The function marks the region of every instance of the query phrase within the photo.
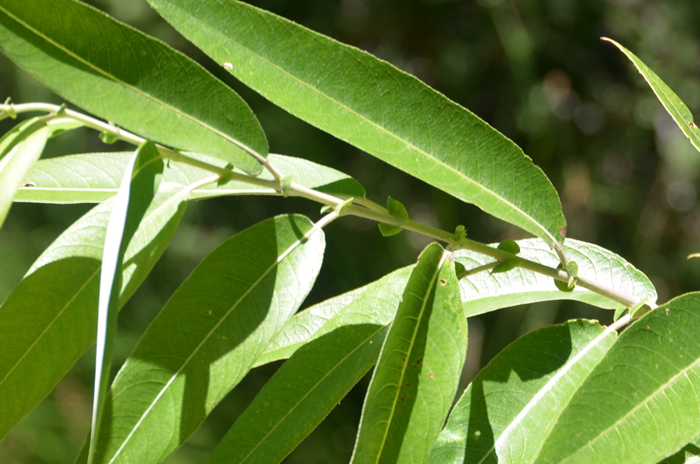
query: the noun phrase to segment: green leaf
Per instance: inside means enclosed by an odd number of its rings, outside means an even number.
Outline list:
[[[193,61],[164,44],[82,3],[71,0],[5,0],[0,5],[0,41],[3,53],[62,97],[101,117],[151,140],[182,149],[207,153],[222,159],[252,174],[260,174],[262,167],[257,158],[267,156],[267,142],[259,123],[243,100],[230,89]]]
[[[652,89],[661,103],[696,149],[700,151],[700,129],[694,121],[693,115],[686,105],[671,88],[666,85],[660,78],[635,55],[617,42],[608,38],[602,38],[614,45],[630,59]]]
[[[403,292],[410,273],[407,268],[388,275],[374,283],[315,306],[296,315],[287,325],[266,352],[266,356],[280,356],[284,345],[290,352],[301,345],[292,343],[312,332],[313,340],[300,347],[269,381],[240,417],[218,446],[209,463],[252,463],[268,464],[279,462],[313,431],[346,394],[369,370],[376,362],[387,331],[387,325],[395,314],[399,296]]]
[[[558,195],[546,177],[516,145],[476,116],[409,75],[361,50],[344,45],[273,14],[233,0],[202,2],[195,0],[148,0],[157,12],[197,46],[219,63],[229,63],[228,70],[240,80],[274,103],[300,118],[424,181],[553,243],[564,240],[562,234],[566,225]]]
[[[560,292],[552,278],[517,267],[507,272],[495,273],[482,272],[460,279],[460,284],[465,313],[468,317],[501,308],[522,304],[543,301],[567,299],[580,301],[607,309],[617,309],[617,303],[578,286],[569,292]],[[655,289],[647,277],[633,266],[617,255],[596,245],[567,238],[563,248],[569,259],[578,262],[579,274],[598,282],[604,282],[622,292],[636,296],[640,299],[648,298],[647,303],[654,303],[657,297]],[[551,267],[557,267],[560,258],[544,243],[536,238],[516,241],[521,250],[517,257],[538,262]],[[490,263],[494,260],[475,252],[460,250],[454,253],[455,259],[468,270]]]
[[[516,255],[520,252],[520,248],[517,242],[516,242],[512,240],[506,240],[498,244],[497,248],[512,254]]]
[[[379,360],[367,393],[352,462],[356,464],[387,462],[425,462],[444,422],[455,395],[467,350],[467,326],[459,298],[458,284],[449,255],[437,244],[431,244],[421,255],[407,283],[400,306],[382,348]]]
[[[47,395],[72,366],[95,341],[100,271],[106,226],[114,200],[109,200],[94,208],[65,231],[35,262],[23,280],[0,307],[0,385],[0,439],[4,436]],[[121,293],[119,305],[123,306],[147,276],[167,246],[184,212],[187,198],[191,187],[162,181],[157,195],[125,253]]]
[[[544,328],[528,334],[508,346],[480,372],[454,407],[447,424],[436,442],[428,462],[432,464],[458,464],[496,462],[501,464],[533,462],[537,456],[542,442],[551,430],[552,425],[581,385],[615,342],[616,331],[603,328],[596,322],[579,320]],[[604,460],[591,462],[617,462]]]
[[[99,294],[96,351],[95,380],[90,438],[90,463],[94,462],[94,449],[99,433],[100,420],[104,411],[105,396],[110,383],[111,361],[116,330],[124,255],[140,224],[155,197],[160,182],[164,164],[155,145],[151,142],[146,142],[137,149],[128,166],[115,199],[107,226],[103,250]]]
[[[506,261],[502,262],[495,266],[491,272],[491,274],[496,274],[510,271],[518,266],[519,262],[518,260],[508,260],[510,261]]]
[[[700,398],[697,393],[700,389],[700,344],[697,334],[700,330],[700,293],[691,293],[676,298],[649,313],[621,334],[617,342],[578,390],[561,414],[544,444],[537,463],[569,463],[612,462],[622,464],[652,464],[676,452],[700,434]]]
[[[100,202],[115,195],[131,154],[123,152],[97,153],[73,155],[40,160],[24,180],[25,186],[18,191],[14,201],[23,202],[56,203],[83,203]],[[359,183],[347,175],[333,169],[299,158],[270,154],[268,160],[284,174],[293,176],[298,184],[329,194],[365,197],[365,190]],[[204,199],[227,195],[279,195],[274,189],[236,181],[230,181],[222,185],[208,184],[194,190],[191,195],[191,199]],[[164,179],[186,185],[200,181],[212,175],[209,172],[180,163],[170,161],[164,173]],[[266,170],[259,178],[272,181],[274,177]],[[224,167],[227,163],[212,159],[205,160],[220,167]]]
[[[389,196],[387,200],[387,210],[390,215],[401,221],[407,221],[409,218],[406,208],[403,204]],[[387,237],[395,235],[403,231],[403,228],[389,224],[379,223],[378,226],[383,236]]]
[[[82,125],[66,118],[57,118],[48,123],[38,117],[26,121],[18,125],[0,139],[0,227],[2,226],[18,189],[22,186],[24,178],[41,155],[48,139],[56,133],[75,128]]]
[[[216,405],[247,373],[272,339],[297,309],[311,288],[321,265],[324,247],[324,234],[303,216],[285,215],[262,222],[234,236],[207,257],[175,293],[148,329],[131,356],[121,369],[109,393],[97,450],[98,462],[129,463],[137,456],[139,464],[158,463],[188,438]],[[176,424],[175,429],[163,427],[164,423]]]
[[[700,437],[697,437],[684,447],[677,453],[663,460],[658,464],[698,464],[700,461]]]

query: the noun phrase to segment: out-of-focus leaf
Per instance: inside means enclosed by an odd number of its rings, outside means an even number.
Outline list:
[[[108,395],[97,451],[97,462],[150,464],[160,462],[191,435],[216,405],[247,373],[272,339],[297,309],[311,288],[321,265],[324,248],[324,234],[303,216],[285,215],[262,222],[234,236],[206,258],[176,292],[147,330],[132,355],[119,372]]]
[[[115,195],[121,178],[127,165],[130,154],[121,152],[81,154],[59,157],[39,161],[25,179],[24,184],[16,194],[14,201],[25,202],[56,203],[83,203],[100,202]],[[267,159],[284,174],[292,176],[295,183],[330,194],[365,197],[365,190],[357,181],[339,171],[299,158],[270,154]],[[221,185],[211,184],[195,189],[191,195],[192,200],[227,195],[246,195],[250,194],[277,195],[276,190],[236,181],[231,181]],[[187,185],[197,182],[211,175],[209,172],[180,163],[169,162],[164,174],[164,179]],[[266,171],[261,174],[260,179],[273,180],[272,174]],[[226,163],[211,159],[206,161],[223,168]]]
[[[508,346],[477,375],[455,406],[431,453],[429,464],[471,464],[491,462],[502,464],[521,464],[533,462],[552,426],[579,387],[612,346],[617,338],[614,330],[607,330],[596,322],[579,320],[560,325],[547,327],[528,334]]]
[[[608,38],[602,38],[613,44],[629,58],[652,89],[661,103],[696,149],[700,151],[700,129],[694,120],[692,113],[687,106],[678,96],[675,92],[635,55],[617,42]]]
[[[106,227],[113,202],[109,200],[94,208],[65,231],[35,262],[23,280],[0,307],[0,385],[0,438],[4,436],[47,395],[72,366],[95,341],[100,271]],[[167,246],[184,212],[190,187],[168,182],[161,182],[160,188],[140,227],[132,239],[124,256],[121,292],[119,306],[123,306],[147,276]]]
[[[148,0],[158,13],[190,40],[244,83],[287,111],[351,144],[464,201],[476,204],[485,211],[554,243],[562,240],[566,225],[557,193],[547,178],[515,144],[476,116],[411,76],[361,50],[347,46],[273,14],[234,0],[202,2],[195,0]]]
[[[398,297],[404,289],[411,270],[403,269],[389,275],[374,283],[315,306],[301,313],[291,320],[276,341],[276,347],[287,343],[286,349],[295,349],[301,344],[292,345],[288,342],[296,339],[295,335],[314,335],[313,340],[304,345],[277,371],[219,444],[209,463],[252,463],[269,464],[279,462],[316,428],[325,417],[376,362],[390,321],[396,312]],[[273,347],[267,350],[266,355],[280,356],[282,349]],[[315,322],[328,321],[314,334]]]
[[[561,292],[556,286],[553,279],[518,267],[507,272],[497,273],[482,272],[460,279],[464,309],[467,317],[505,307],[541,301],[568,299],[580,301],[607,309],[616,309],[619,305],[615,302],[578,286],[569,292]],[[563,247],[568,259],[578,262],[578,274],[599,282],[603,282],[622,292],[636,296],[641,300],[648,297],[647,303],[655,303],[657,295],[654,287],[646,276],[619,256],[599,246],[571,239],[567,239]],[[556,268],[560,261],[556,254],[541,240],[533,239],[516,241],[520,248],[518,257],[541,263]],[[455,252],[455,259],[468,270],[492,262],[493,259],[472,251],[460,250]]]
[[[22,186],[24,178],[41,155],[48,139],[56,133],[79,127],[81,124],[66,118],[55,118],[49,125],[40,118],[33,118],[20,124],[13,129],[0,139],[0,227],[2,226],[18,189]]]
[[[189,58],[158,41],[82,3],[71,0],[3,0],[0,4],[0,40],[2,52],[56,93],[91,112],[151,140],[178,148],[211,154],[253,174],[261,173],[261,164],[251,153],[267,156],[267,142],[259,123],[244,101],[233,91]]]
[[[674,299],[644,316],[620,335],[619,339],[582,385],[559,416],[535,463],[574,463],[612,462],[622,464],[653,464],[675,453],[700,434],[700,395],[700,340],[697,335],[700,330],[700,293],[690,293]]]
[[[115,338],[124,255],[128,245],[139,227],[154,199],[160,183],[164,164],[153,142],[144,142],[135,152],[127,168],[114,201],[107,226],[103,250],[99,293],[94,394],[90,439],[90,462],[94,462],[92,458],[94,446],[99,435],[99,426],[104,406],[105,397],[110,381],[111,361]]]
[[[433,444],[441,429],[454,397],[467,350],[467,326],[459,297],[459,289],[452,262],[448,258],[448,254],[437,244],[431,244],[421,255],[411,274],[396,315],[382,348],[379,360],[367,393],[352,461],[356,464],[388,462],[403,463],[425,463]]]

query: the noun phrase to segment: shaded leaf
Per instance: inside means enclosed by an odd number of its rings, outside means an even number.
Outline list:
[[[700,395],[700,343],[697,334],[700,329],[700,293],[690,293],[674,299],[646,315],[621,334],[617,342],[578,390],[560,416],[547,440],[543,444],[537,463],[570,463],[613,462],[623,464],[652,464],[676,452],[700,434]]]
[[[542,443],[552,429],[553,424],[583,382],[616,341],[615,330],[607,330],[594,321],[579,320],[544,328],[528,334],[512,343],[491,361],[475,378],[455,406],[431,453],[429,464],[529,463],[536,458]]]
[[[356,464],[387,462],[406,463],[410,462],[421,463],[425,462],[453,401],[467,351],[467,324],[462,311],[454,268],[445,251],[438,244],[432,244],[422,253],[410,276],[395,318],[382,348],[379,360],[367,392],[352,462]]]
[[[407,221],[409,218],[406,208],[403,204],[389,196],[387,200],[387,210],[390,215],[401,221]],[[383,236],[387,237],[395,235],[404,230],[400,227],[382,223],[379,223],[378,226]]]
[[[519,247],[518,243],[512,240],[506,240],[498,244],[497,248],[504,251],[517,255],[520,251],[520,247]]]
[[[139,464],[159,463],[191,435],[216,405],[247,373],[272,339],[297,309],[309,291],[321,266],[324,247],[324,234],[302,215],[284,215],[262,222],[234,236],[209,255],[180,287],[149,327],[131,356],[119,372],[108,395],[97,451],[97,462],[132,463],[137,455]],[[164,423],[176,425],[163,428]]]
[[[100,202],[115,195],[121,178],[126,168],[130,154],[122,152],[81,154],[59,157],[39,161],[25,179],[24,183],[29,185],[19,190],[14,201],[25,202],[56,203],[81,203]],[[357,181],[339,171],[299,158],[270,154],[267,159],[284,174],[293,176],[296,183],[326,193],[340,195],[365,196],[365,190]],[[226,195],[242,195],[253,194],[278,195],[274,189],[254,185],[236,181],[231,181],[220,185],[208,184],[194,190],[191,195],[191,199],[203,199]],[[186,185],[197,182],[211,175],[209,172],[180,163],[170,161],[164,173],[164,179]],[[227,163],[211,159],[205,160],[220,167],[224,167]],[[260,179],[273,180],[272,175],[266,171],[261,174]]]
[[[696,149],[700,151],[700,129],[694,120],[692,113],[687,106],[670,87],[669,87],[648,67],[634,54],[618,43],[613,40],[606,38],[602,39],[613,44],[629,58],[652,89],[661,103]]]
[[[0,41],[3,53],[62,97],[101,117],[151,140],[182,149],[207,153],[231,163],[247,172],[258,174],[262,165],[252,154],[267,156],[267,141],[257,120],[243,100],[229,88],[193,61],[161,42],[109,17],[102,12],[82,3],[71,0],[4,0],[0,5]]]
[[[515,144],[473,114],[409,75],[361,50],[344,45],[273,14],[233,0],[217,0],[203,3],[197,0],[148,0],[158,13],[190,40],[240,80],[274,103],[300,118],[424,181],[553,243],[564,240],[559,231],[566,227],[558,196],[547,178]]]
[[[287,342],[287,349],[292,350],[299,346],[290,344],[296,331],[308,330],[305,335],[313,334],[313,340],[300,347],[266,384],[217,447],[209,463],[253,463],[268,464],[279,462],[313,431],[346,394],[369,370],[376,362],[390,322],[398,305],[398,297],[404,290],[410,269],[403,269],[389,275],[374,283],[315,306],[296,315],[287,325],[274,344],[280,346]],[[269,347],[266,356],[282,354],[280,348]],[[317,321],[326,321],[320,326],[315,326]],[[321,328],[313,333],[315,327]]]
[[[505,261],[500,263],[493,268],[491,272],[491,274],[496,274],[500,273],[507,272],[517,267],[519,262],[518,260],[508,260],[510,261]]]
[[[700,437],[697,437],[684,447],[677,453],[663,460],[658,464],[696,464],[700,463]]]
[[[94,392],[90,439],[90,457],[89,462],[93,462],[93,449],[98,437],[100,420],[103,413],[105,395],[110,383],[111,361],[116,333],[117,316],[122,279],[123,260],[128,245],[135,234],[154,198],[159,186],[164,165],[156,147],[152,142],[146,142],[137,149],[128,166],[114,201],[107,226],[103,249],[99,291]]]
[[[100,271],[106,227],[113,201],[109,200],[94,208],[70,227],[50,245],[32,266],[23,280],[0,307],[0,385],[0,438],[4,436],[47,395],[72,366],[95,341]],[[125,253],[121,292],[119,306],[123,306],[147,276],[167,246],[183,214],[190,187],[162,181],[158,193]]]

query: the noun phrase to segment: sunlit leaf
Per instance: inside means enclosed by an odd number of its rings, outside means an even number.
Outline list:
[[[605,355],[616,340],[615,330],[607,330],[596,322],[580,320],[537,330],[515,341],[491,361],[475,378],[455,406],[431,453],[429,464],[471,464],[491,462],[500,464],[531,463],[537,457],[542,441],[546,438],[558,416],[582,383]]]
[[[257,120],[243,100],[230,89],[197,64],[179,52],[83,3],[70,0],[3,0],[0,4],[0,41],[2,52],[60,96],[101,117],[151,140],[182,149],[208,153],[254,174],[261,172],[261,164],[252,154],[267,156],[267,141]]]
[[[619,339],[578,390],[561,414],[544,444],[536,463],[574,463],[612,462],[622,464],[653,464],[679,450],[700,434],[700,345],[700,293],[691,293],[676,298],[647,314],[620,335]]]
[[[516,145],[476,116],[411,76],[361,50],[344,45],[271,13],[234,0],[201,1],[197,0],[149,0],[150,4],[180,32],[239,79],[274,103],[300,118],[418,178],[464,201],[476,204],[485,211],[543,238],[550,243],[562,241],[566,225],[558,196],[548,179]]]
[[[159,462],[186,440],[224,396],[244,377],[268,344],[302,303],[314,282],[321,265],[324,248],[324,234],[302,215],[284,215],[262,222],[234,236],[207,257],[175,293],[145,333],[132,355],[119,372],[108,395],[97,451],[97,462],[149,464]]]
[[[700,151],[700,129],[695,121],[691,112],[687,106],[670,87],[661,80],[658,75],[643,63],[637,56],[615,41],[607,38],[602,38],[614,45],[624,53],[633,63],[652,89],[661,103],[696,149]]]
[[[397,463],[425,463],[444,422],[455,395],[467,348],[467,326],[459,297],[458,284],[449,255],[438,244],[432,244],[422,253],[409,279],[396,315],[385,341],[366,396],[352,462],[356,464],[388,462]]]
[[[37,163],[24,180],[24,186],[17,192],[14,201],[48,203],[85,203],[100,202],[115,195],[121,178],[126,168],[130,154],[123,152],[72,155],[41,160]],[[291,175],[297,184],[331,194],[364,197],[365,191],[359,183],[350,177],[336,170],[299,158],[270,154],[268,160],[285,175]],[[191,199],[200,199],[226,195],[277,194],[274,189],[236,181],[231,181],[221,185],[209,184],[196,189],[191,194]],[[164,179],[186,185],[197,182],[211,175],[209,172],[181,163],[169,162],[164,172]],[[272,175],[266,171],[261,174],[260,179],[273,180]],[[220,167],[224,167],[226,163],[211,159],[206,160]]]

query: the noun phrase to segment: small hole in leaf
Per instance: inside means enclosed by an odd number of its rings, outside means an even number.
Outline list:
[[[443,286],[443,287],[447,285],[447,283],[446,279],[442,278],[440,278],[439,281],[441,286]]]

